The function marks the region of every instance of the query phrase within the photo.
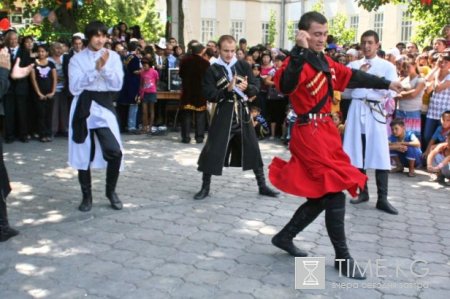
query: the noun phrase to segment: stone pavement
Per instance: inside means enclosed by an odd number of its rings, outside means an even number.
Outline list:
[[[5,144],[5,155],[14,190],[9,199],[10,223],[21,231],[20,235],[0,245],[0,298],[273,298],[417,298],[448,299],[450,292],[450,203],[449,188],[430,181],[429,176],[423,172],[413,179],[399,173],[390,175],[389,198],[401,213],[394,217],[374,209],[376,195],[373,173],[369,173],[369,188],[372,200],[359,206],[347,205],[346,228],[351,253],[361,265],[371,265],[374,273],[364,282],[339,277],[333,266],[333,251],[325,229],[323,214],[296,238],[296,243],[315,257],[326,256],[326,288],[322,290],[295,290],[294,285],[294,259],[271,245],[269,240],[290,218],[303,199],[283,195],[276,199],[258,196],[253,173],[228,168],[222,177],[213,177],[212,195],[203,201],[191,200],[201,183],[201,176],[194,167],[202,145],[180,143],[177,133],[162,137],[124,136],[127,169],[120,178],[118,192],[125,205],[123,211],[112,211],[104,195],[104,171],[93,171],[94,206],[90,213],[80,213],[77,209],[81,196],[75,171],[67,167],[66,139],[57,139],[52,143]],[[269,142],[260,142],[266,166],[275,154],[286,158],[290,155],[283,146]],[[375,272],[377,260],[380,264],[378,278]]]

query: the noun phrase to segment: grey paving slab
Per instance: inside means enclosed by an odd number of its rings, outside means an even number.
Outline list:
[[[104,194],[105,171],[93,171],[94,206],[90,213],[81,213],[77,209],[81,196],[75,171],[67,167],[67,140],[57,138],[51,143],[5,144],[5,157],[14,190],[8,200],[10,223],[21,231],[20,235],[0,245],[0,298],[282,298],[374,298],[391,299],[414,298],[448,298],[450,291],[450,205],[449,188],[430,181],[430,176],[421,170],[414,179],[400,174],[390,175],[389,198],[400,211],[398,216],[383,214],[375,209],[376,190],[373,171],[369,171],[370,202],[357,205],[347,204],[346,229],[351,253],[362,267],[369,265],[374,273],[364,282],[356,282],[339,276],[333,267],[333,250],[327,235],[323,215],[296,237],[295,242],[312,256],[326,256],[326,287],[322,290],[296,290],[294,286],[295,276],[294,259],[271,245],[269,240],[289,219],[304,199],[283,194],[275,199],[259,196],[253,173],[226,168],[222,177],[213,177],[211,195],[203,201],[191,200],[201,185],[201,174],[196,171],[196,161],[203,145],[180,143],[178,134],[171,133],[167,136],[153,137],[124,135],[126,167],[119,180],[118,193],[124,203],[123,211],[112,211]],[[274,142],[262,141],[260,145],[266,166],[274,155],[288,158],[289,154],[285,147]],[[380,262],[383,277],[376,277],[377,262]],[[414,276],[426,270],[430,271],[423,277]]]

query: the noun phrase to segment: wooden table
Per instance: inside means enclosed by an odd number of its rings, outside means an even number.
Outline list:
[[[158,91],[157,94],[157,99],[166,101],[175,100],[179,101],[181,98],[181,91]]]
[[[177,120],[179,112],[179,102],[181,98],[181,91],[158,91],[157,94],[157,100],[160,101],[167,101],[166,105],[164,105],[164,122],[167,126],[168,112],[170,110],[176,110],[173,128],[175,129],[176,128]],[[176,109],[171,109],[171,107],[174,108],[176,107]]]

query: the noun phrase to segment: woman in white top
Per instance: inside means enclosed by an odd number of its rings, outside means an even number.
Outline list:
[[[420,140],[421,132],[421,117],[422,99],[425,89],[425,79],[421,77],[413,55],[408,54],[407,58],[403,63],[402,67],[405,71],[407,76],[402,80],[402,84],[405,90],[400,93],[398,98],[399,102],[399,106],[395,117],[403,119],[406,131],[412,131]]]

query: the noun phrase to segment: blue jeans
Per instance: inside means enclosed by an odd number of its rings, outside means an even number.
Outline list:
[[[423,134],[424,147],[425,149],[428,145],[434,133],[437,128],[441,123],[439,119],[434,119],[426,118],[424,131]]]
[[[415,167],[418,167],[422,165],[422,161],[421,156],[422,158],[422,153],[419,147],[408,146],[406,152],[402,152],[391,150],[390,152],[390,156],[393,157],[399,157],[399,158],[401,162],[404,167],[409,167],[409,161],[414,159],[415,163]]]
[[[138,105],[136,104],[130,104],[129,108],[128,117],[128,130],[137,130],[136,123],[137,119]]]

